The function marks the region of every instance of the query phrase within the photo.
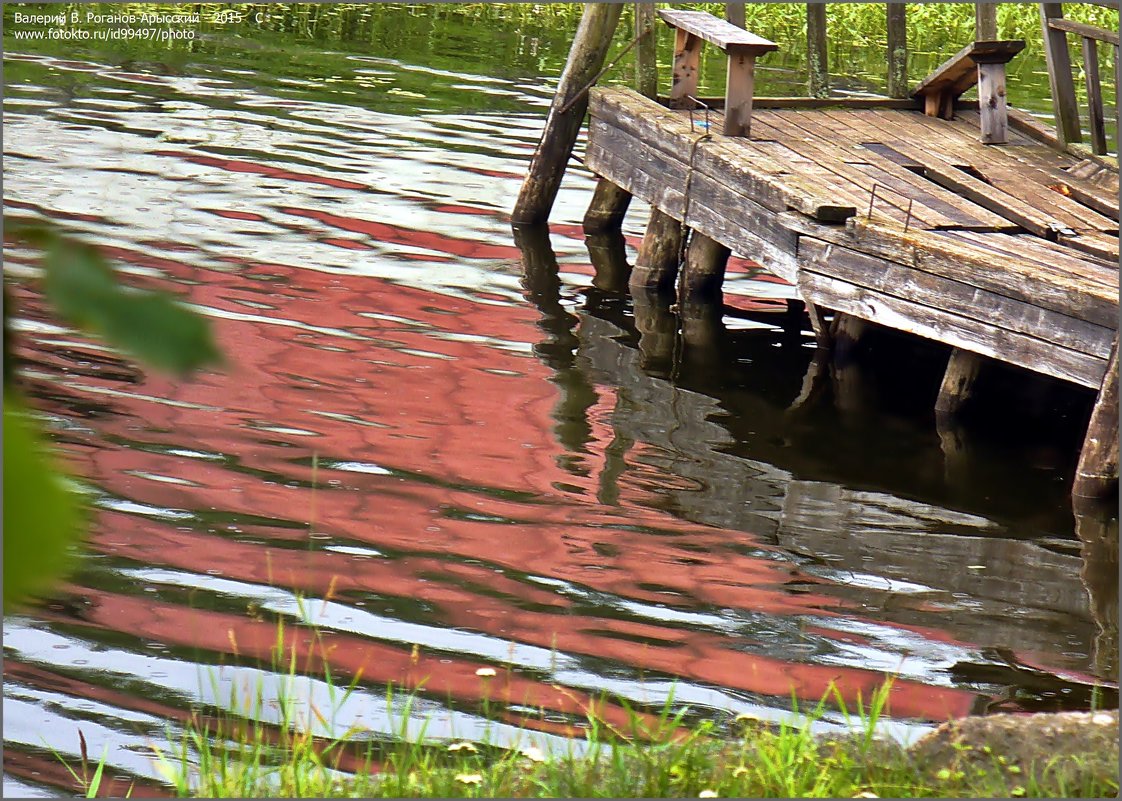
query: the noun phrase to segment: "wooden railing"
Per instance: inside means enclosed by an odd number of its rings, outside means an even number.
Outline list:
[[[1090,144],[1093,153],[1100,155],[1108,152],[1103,99],[1098,56],[1098,42],[1113,46],[1116,123],[1118,110],[1118,89],[1122,82],[1122,69],[1119,57],[1119,33],[1063,18],[1063,3],[1040,3],[1040,10],[1057,133],[1064,144],[1082,143],[1083,137],[1067,37],[1070,32],[1082,38],[1083,70],[1086,83]]]

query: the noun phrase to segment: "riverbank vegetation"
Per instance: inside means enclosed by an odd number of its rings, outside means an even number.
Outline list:
[[[326,683],[331,708],[319,708],[300,692],[312,673],[298,674],[295,648],[286,653],[285,627],[279,623],[272,670],[281,678],[273,695],[265,693],[260,683],[249,693],[232,689],[224,707],[195,711],[179,733],[155,749],[157,768],[179,796],[213,798],[284,797],[974,797],[1112,797],[1118,793],[1117,755],[1067,753],[1032,765],[985,744],[967,760],[923,757],[939,749],[907,748],[879,736],[888,708],[890,680],[850,708],[835,689],[809,708],[793,699],[790,720],[767,721],[744,715],[722,722],[694,717],[670,697],[659,709],[639,709],[623,697],[600,700],[626,712],[623,722],[612,723],[595,702],[585,708],[585,718],[566,732],[535,731],[532,714],[511,734],[510,717],[484,702],[485,733],[474,740],[427,736],[430,720],[418,713],[420,689],[402,696],[389,687],[385,699],[392,731],[379,734],[353,725],[335,734],[337,714],[359,686],[359,677],[342,687],[326,662],[313,678]],[[491,683],[502,679],[493,668],[480,668],[481,697],[487,699]],[[950,752],[974,750],[960,743],[951,745]]]

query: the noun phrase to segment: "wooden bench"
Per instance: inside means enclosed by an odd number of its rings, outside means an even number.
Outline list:
[[[754,89],[754,63],[758,56],[778,49],[778,45],[704,12],[669,10],[660,10],[659,15],[676,33],[672,88],[670,98],[670,108],[691,108],[689,97],[696,96],[701,42],[709,42],[721,48],[728,57],[724,127],[722,133],[729,136],[749,137]]]
[[[1006,97],[1005,64],[1026,46],[1024,40],[1000,40],[996,41],[979,41],[967,46],[949,59],[918,85],[912,96],[924,99],[926,115],[952,119],[955,100],[976,83],[978,88],[981,123],[981,142],[988,144],[998,144],[1007,142],[1008,115]]]

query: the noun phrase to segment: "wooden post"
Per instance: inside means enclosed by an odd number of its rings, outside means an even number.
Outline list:
[[[1095,39],[1088,37],[1082,37],[1083,53],[1089,110],[1089,121],[1092,152],[1099,155],[1107,153],[1104,110],[1098,60],[1097,43]]]
[[[1006,70],[1004,62],[978,62],[978,95],[980,115],[980,141],[984,144],[1003,144],[1007,142],[1008,114],[1006,95]]]
[[[722,286],[730,250],[718,242],[695,231],[690,240],[683,269],[681,297],[678,302],[683,303],[687,297],[690,301],[720,303],[722,296]]]
[[[754,88],[754,66],[756,53],[745,50],[729,51],[727,62],[727,70],[725,116],[723,134],[727,136],[749,137],[750,133]]]
[[[830,337],[832,344],[835,364],[845,366],[853,362],[860,339],[868,324],[866,320],[846,313],[836,312],[831,328]]]
[[[976,33],[975,41],[997,41],[996,2],[975,2]]]
[[[1108,362],[1105,376],[1091,416],[1076,472],[1073,488],[1073,496],[1091,498],[1106,498],[1117,490],[1119,453],[1118,340],[1116,336]]]
[[[1058,137],[1063,144],[1080,143],[1082,138],[1070,59],[1065,32],[1051,28],[1048,23],[1050,19],[1063,18],[1062,3],[1040,3],[1040,11],[1045,47],[1046,61],[1053,101],[1053,107]]]
[[[657,55],[656,15],[654,3],[637,1],[634,5],[636,35],[643,34],[637,44],[636,67],[636,90],[641,94],[651,99],[657,99],[658,85]]]
[[[890,97],[897,98],[904,98],[908,96],[907,51],[906,3],[887,3],[887,33],[888,67],[887,90]]]
[[[650,219],[629,282],[630,287],[634,293],[642,291],[668,294],[673,292],[677,277],[683,233],[683,224],[671,216],[652,206]]]
[[[675,32],[675,44],[672,83],[669,99],[669,108],[692,108],[694,103],[687,97],[692,96],[696,97],[699,74],[699,59],[703,39],[679,27]]]
[[[595,78],[602,67],[622,10],[621,3],[603,3],[586,4],[537,148],[532,158],[512,214],[512,223],[516,225],[543,223],[547,220],[560,186],[561,180],[584,118],[588,103],[586,88]]]
[[[605,178],[600,177],[583,220],[583,229],[586,234],[601,233],[620,229],[632,196],[625,190]]]
[[[977,354],[956,348],[951,353],[935,405],[936,419],[948,419],[957,414],[965,402],[971,397],[974,384],[983,359]]]
[[[828,54],[827,45],[827,25],[826,4],[820,3],[806,3],[807,26],[808,90],[811,97],[827,97],[829,92]]]
[[[725,17],[728,22],[741,28],[746,28],[746,14],[745,3],[742,2],[738,3],[725,3]]]

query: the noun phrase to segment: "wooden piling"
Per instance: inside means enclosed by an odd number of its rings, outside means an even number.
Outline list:
[[[684,304],[686,297],[692,302],[719,304],[722,297],[722,288],[727,262],[730,255],[729,248],[702,234],[694,232],[690,240],[683,269],[679,302]]]
[[[1107,365],[1105,376],[1091,416],[1076,472],[1073,490],[1073,496],[1089,498],[1107,498],[1117,491],[1119,454],[1118,340],[1116,336]]]
[[[847,365],[854,360],[859,342],[867,327],[867,321],[863,319],[847,313],[836,312],[831,326],[830,335],[833,351],[835,364]]]
[[[594,234],[620,230],[632,197],[630,193],[605,178],[600,177],[583,220],[583,229],[586,234]]]
[[[888,63],[887,89],[889,97],[904,98],[908,96],[906,7],[906,3],[886,3]]]
[[[684,227],[678,220],[653,206],[651,214],[629,283],[633,292],[641,291],[668,294],[673,292],[677,278]]]
[[[1072,74],[1070,56],[1064,31],[1052,28],[1049,24],[1050,19],[1062,18],[1062,3],[1040,3],[1040,13],[1045,46],[1045,53],[1052,97],[1057,136],[1063,144],[1080,143],[1082,139],[1077,102]]]
[[[827,19],[825,3],[806,3],[807,25],[808,89],[810,96],[822,98],[829,95],[829,86],[827,36]]]
[[[973,393],[973,387],[981,365],[982,357],[974,353],[956,348],[951,353],[935,405],[936,418],[948,419],[957,414]]]
[[[546,121],[542,136],[530,164],[510,220],[516,225],[543,223],[547,220],[560,186],[561,180],[587,110],[587,89],[602,67],[621,14],[622,5],[617,3],[590,3],[585,5],[581,20]]]

